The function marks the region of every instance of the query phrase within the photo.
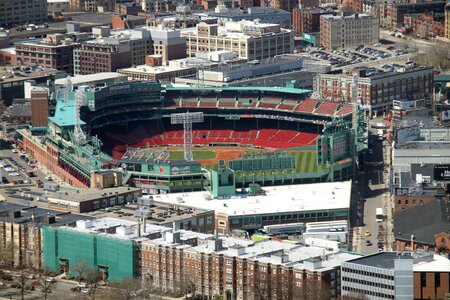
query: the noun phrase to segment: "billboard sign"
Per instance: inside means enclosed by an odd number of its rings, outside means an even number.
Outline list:
[[[415,109],[417,105],[416,106],[416,101],[405,101],[393,100],[393,106],[394,110],[406,110]]]
[[[420,129],[419,125],[414,125],[412,126],[404,127],[396,129],[396,142],[399,144],[406,143],[406,142],[418,140],[420,136]]]
[[[450,165],[446,164],[444,165],[435,165],[434,168],[434,180],[441,181],[449,181],[450,179]]]
[[[175,167],[171,167],[170,173],[173,175],[184,174],[189,174],[190,172],[190,166],[183,166],[179,167],[173,166]]]

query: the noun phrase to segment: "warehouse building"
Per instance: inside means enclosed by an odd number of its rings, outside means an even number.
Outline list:
[[[181,35],[186,38],[187,54],[188,57],[194,57],[196,52],[208,52],[224,50],[235,52],[239,58],[244,58],[249,60],[256,60],[273,57],[273,56],[293,52],[294,44],[293,31],[281,28],[278,24],[268,24],[244,20],[239,22],[229,22],[222,26],[215,24],[199,23],[196,28],[187,28],[182,30]]]
[[[141,196],[141,190],[137,188],[125,187],[114,187],[116,188],[96,189],[86,189],[82,191],[76,190],[65,190],[47,194],[48,206],[49,208],[68,212],[81,213],[87,212],[117,205],[123,205],[129,202],[133,202],[137,200],[137,198]]]
[[[181,203],[186,206],[214,210],[215,214],[216,229],[219,234],[229,234],[234,230],[242,230],[253,231],[266,225],[303,222],[342,220],[348,220],[351,194],[351,181],[341,182],[264,187],[258,192],[254,191],[256,195],[238,195],[223,199],[212,199],[210,192],[195,192],[183,195],[163,194],[152,196],[155,201],[177,205],[175,204]]]

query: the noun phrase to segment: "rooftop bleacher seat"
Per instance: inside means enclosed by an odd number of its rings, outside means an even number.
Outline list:
[[[319,101],[318,99],[311,99],[307,98],[309,99],[305,99],[298,104],[295,108],[294,110],[297,111],[304,112],[308,112],[312,113],[314,110]]]
[[[319,108],[315,110],[315,113],[319,114],[332,115],[335,113],[340,104],[339,102],[328,101],[324,101],[320,104]]]

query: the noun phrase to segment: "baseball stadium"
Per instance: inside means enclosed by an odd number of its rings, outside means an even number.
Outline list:
[[[138,81],[98,86],[80,86],[75,91],[68,80],[66,87],[55,92],[56,106],[54,115],[50,117],[48,129],[36,128],[17,130],[17,137],[23,148],[34,156],[40,165],[71,185],[82,188],[95,187],[91,176],[111,172],[119,172],[123,184],[139,187],[149,194],[183,192],[210,189],[216,197],[227,196],[227,190],[255,183],[262,185],[277,185],[348,180],[352,178],[356,153],[364,148],[364,144],[358,142],[363,133],[364,121],[349,103],[325,101],[310,98],[312,91],[290,87],[227,87],[215,88],[167,85],[163,87],[159,83]],[[352,118],[356,116],[357,126],[352,126]]]

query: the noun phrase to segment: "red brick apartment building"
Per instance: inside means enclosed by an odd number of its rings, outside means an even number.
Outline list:
[[[314,247],[300,247],[279,242],[269,241],[254,244],[249,240],[243,241],[238,245],[235,239],[227,238],[219,239],[210,237],[185,237],[179,232],[165,234],[163,238],[154,240],[144,241],[141,248],[142,275],[152,287],[167,291],[173,291],[189,289],[195,290],[197,294],[210,298],[217,296],[223,296],[228,299],[337,299],[340,289],[338,280],[341,261],[357,257],[354,255],[328,252],[322,248]],[[311,254],[317,251],[317,255]]]
[[[293,23],[292,27],[295,35],[300,36],[304,33],[315,33],[320,31],[320,15],[331,14],[334,12],[332,10],[316,8],[295,8],[292,13],[292,17]]]
[[[384,1],[379,3],[379,10],[378,10],[380,22],[380,27],[392,29],[399,27],[403,25],[405,15],[428,13],[432,12],[439,13],[444,13],[444,8],[446,4],[446,1],[439,1],[415,3],[408,3],[390,2]]]
[[[444,15],[442,14],[439,16],[431,14],[425,13],[424,14],[408,15],[404,17],[404,22],[405,26],[409,26],[416,35],[423,38],[432,38],[438,36],[445,36],[445,28]]]
[[[348,102],[352,101],[352,84],[353,76],[356,76],[357,90],[357,98],[364,107],[367,108],[370,115],[378,114],[389,111],[393,100],[407,100],[416,101],[418,106],[422,106],[431,105],[433,69],[428,67],[416,67],[414,68],[401,68],[396,71],[376,73],[369,73],[364,70],[355,70],[345,73],[330,73],[318,75],[318,91],[322,98],[331,101],[340,101],[344,100]]]
[[[73,51],[78,45],[78,44],[73,43],[71,39],[65,37],[61,34],[53,34],[55,35],[50,35],[44,40],[37,42],[29,42],[29,41],[16,44],[15,46],[17,65],[38,65],[43,67],[57,69],[73,75]]]
[[[122,68],[129,67],[131,63],[130,52],[130,45],[128,40],[116,40],[116,43],[106,43],[99,41],[91,41],[83,43],[79,48],[74,51],[74,75],[82,75],[93,74],[103,72],[114,72],[118,69]]]

